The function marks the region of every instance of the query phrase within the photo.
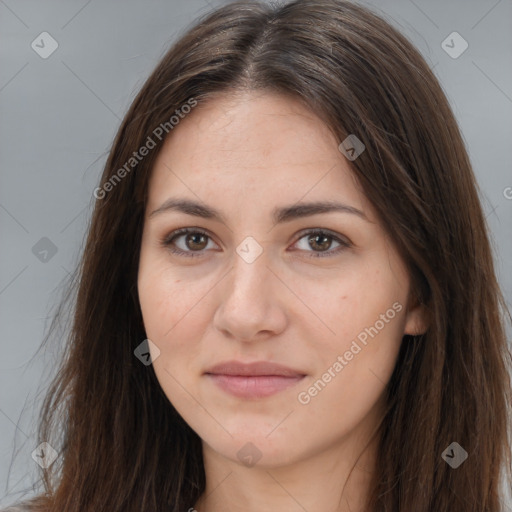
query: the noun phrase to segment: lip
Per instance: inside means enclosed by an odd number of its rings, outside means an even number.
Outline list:
[[[286,389],[296,384],[304,378],[306,374],[302,372],[279,364],[266,361],[253,362],[248,364],[237,361],[228,361],[216,365],[206,371],[205,376],[212,380],[216,385],[224,391],[240,398],[261,398],[273,395]]]

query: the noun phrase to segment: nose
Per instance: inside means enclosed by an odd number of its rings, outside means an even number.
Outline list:
[[[287,318],[284,303],[286,297],[283,283],[274,274],[275,270],[270,268],[270,262],[265,251],[254,261],[250,263],[246,261],[235,252],[234,259],[234,265],[220,285],[220,302],[214,316],[214,326],[227,337],[245,342],[251,342],[270,338],[280,333],[286,328]]]

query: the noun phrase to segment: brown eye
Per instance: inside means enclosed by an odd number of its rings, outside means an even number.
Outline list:
[[[205,248],[207,244],[206,238],[208,238],[204,234],[200,233],[189,233],[191,234],[186,234],[184,239],[186,246],[193,250],[200,250]]]
[[[328,257],[336,255],[345,249],[351,246],[351,243],[337,235],[333,234],[326,230],[316,229],[318,230],[311,230],[305,233],[298,241],[296,245],[302,240],[306,240],[299,249],[308,253],[308,257]],[[329,250],[332,246],[333,242],[339,245],[332,250]]]
[[[312,247],[317,247],[321,251],[323,251],[329,249],[329,248],[332,243],[332,237],[327,236],[324,234],[316,234],[314,235],[309,237],[308,242]]]
[[[206,232],[198,228],[184,228],[173,232],[162,240],[161,244],[174,254],[181,255],[188,257],[196,257],[201,256],[205,253],[211,238]],[[301,237],[295,245],[300,245],[299,242],[306,240],[302,247],[299,247],[300,251],[308,253],[308,257],[325,257],[334,256],[352,245],[349,241],[345,240],[339,236],[331,233],[327,230],[316,229],[318,230],[310,230]],[[333,243],[339,244],[332,250],[328,250],[332,247]]]
[[[168,249],[172,253],[189,257],[196,257],[204,254],[204,249],[206,249],[211,238],[207,233],[197,228],[184,228],[173,232],[162,240],[161,244]]]

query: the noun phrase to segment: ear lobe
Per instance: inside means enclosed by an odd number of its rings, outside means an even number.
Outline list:
[[[418,303],[406,311],[406,320],[404,328],[404,334],[415,335],[413,336],[424,334],[427,330],[429,326],[428,312],[426,306],[420,303]]]

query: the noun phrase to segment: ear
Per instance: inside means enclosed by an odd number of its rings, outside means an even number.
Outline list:
[[[430,324],[428,312],[426,306],[418,301],[416,301],[407,306],[406,319],[404,329],[404,334],[415,335],[420,335],[426,332]]]

